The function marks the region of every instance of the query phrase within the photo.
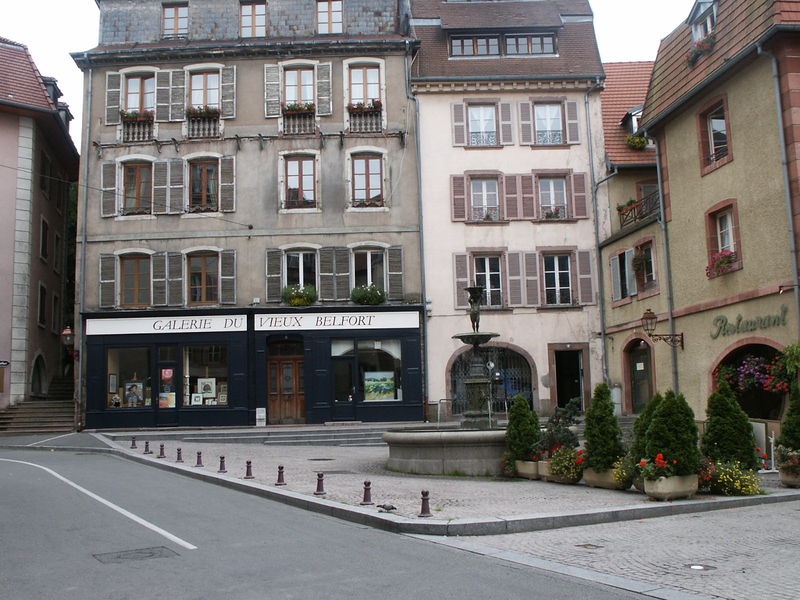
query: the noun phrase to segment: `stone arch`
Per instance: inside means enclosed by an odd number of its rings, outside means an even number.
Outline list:
[[[37,352],[32,363],[30,379],[30,394],[32,398],[42,398],[47,395],[48,387],[47,367],[45,359],[41,353]]]
[[[655,364],[654,360],[653,343],[644,335],[632,333],[622,343],[621,363],[622,383],[622,414],[635,414],[643,408],[642,398],[636,398],[634,387],[634,377],[636,373],[632,364],[634,353],[638,350],[647,349],[647,364],[643,367],[649,375],[649,395],[651,399],[657,388]],[[645,391],[641,392],[646,395]],[[645,402],[649,401],[649,397]]]

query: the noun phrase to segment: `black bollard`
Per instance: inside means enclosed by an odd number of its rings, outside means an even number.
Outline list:
[[[246,472],[244,478],[245,479],[254,479],[254,477],[252,473],[252,463],[250,460],[246,460]]]
[[[225,473],[227,472],[225,466],[225,458],[224,456],[220,456],[220,461],[218,473]]]
[[[284,466],[279,464],[278,469],[277,480],[275,484],[277,486],[285,486],[286,484],[284,480]]]
[[[429,496],[429,491],[424,490],[420,493],[422,494],[421,505],[421,511],[418,516],[421,517],[431,517],[432,515],[430,511]]]
[[[164,444],[160,444],[160,450],[158,456],[157,454],[157,458],[166,458],[166,456],[164,450]]]
[[[313,494],[319,496],[326,495],[324,488],[324,472],[317,472],[317,485],[316,490]]]
[[[152,452],[150,449],[149,444],[149,440],[146,440],[144,449],[143,454],[152,454]]]
[[[364,481],[363,499],[360,505],[372,505],[374,504],[371,499],[371,481]]]
[[[196,467],[202,467],[204,466],[202,460],[202,452],[198,451],[196,454],[197,456],[197,460],[195,466]]]
[[[184,462],[182,456],[182,450],[181,448],[177,448],[177,457],[176,462],[178,463],[182,463]]]
[[[131,449],[135,449],[137,448],[136,439],[135,437],[131,437],[131,443],[130,447]]]

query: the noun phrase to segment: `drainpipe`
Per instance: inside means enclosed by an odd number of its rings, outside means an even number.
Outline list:
[[[659,224],[662,232],[663,246],[665,260],[667,287],[668,319],[670,334],[675,335],[675,325],[673,316],[674,308],[674,298],[670,248],[668,231],[665,214],[662,180],[661,159],[660,145],[657,141],[655,145],[656,153],[656,162],[659,198]],[[680,392],[680,387],[678,365],[678,348],[670,344],[671,354],[673,390],[677,396]],[[645,137],[649,137],[645,128],[644,133]]]
[[[797,329],[797,336],[800,340],[800,273],[798,269],[797,241],[792,210],[792,204],[789,168],[784,128],[785,124],[780,89],[780,82],[779,65],[777,57],[771,53],[764,50],[760,41],[757,45],[758,54],[771,59],[775,100],[778,117],[778,132],[780,145],[784,184],[786,209],[787,213],[787,223],[791,254]]]

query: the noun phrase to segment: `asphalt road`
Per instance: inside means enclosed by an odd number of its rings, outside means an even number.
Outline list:
[[[637,594],[409,537],[388,533],[309,512],[103,454],[88,453],[0,450],[0,600],[140,600],[153,598],[246,600],[255,599],[335,599],[362,600],[425,598],[560,600],[619,600],[645,597]]]

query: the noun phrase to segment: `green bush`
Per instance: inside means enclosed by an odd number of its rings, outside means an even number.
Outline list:
[[[622,432],[614,412],[614,407],[609,386],[604,382],[599,384],[595,388],[591,405],[585,414],[585,430],[586,466],[597,471],[606,471],[612,468],[614,464],[624,453],[624,448],[621,441]]]
[[[713,471],[711,475],[710,488],[710,493],[728,496],[740,496],[759,495],[764,493],[760,486],[760,480],[754,471],[742,465],[737,461],[726,461],[716,463]]]
[[[560,447],[566,447],[573,448],[579,446],[579,441],[576,434],[569,429],[569,427],[578,423],[578,416],[581,411],[581,398],[573,398],[563,407],[556,407],[554,414],[549,417],[537,449],[540,453],[552,456],[553,452]]]
[[[633,431],[634,435],[632,444],[629,451],[635,463],[637,463],[646,456],[646,436],[653,414],[664,398],[657,392],[650,401],[646,405],[642,412],[636,420],[633,427]]]
[[[790,403],[784,419],[781,424],[781,436],[776,440],[776,444],[784,447],[790,450],[800,451],[800,389],[795,375],[792,380],[790,390]]]
[[[532,460],[532,456],[541,437],[538,416],[536,412],[531,409],[529,401],[523,395],[516,395],[513,399],[513,403],[509,412],[506,434],[506,445],[514,460]]]
[[[755,451],[756,444],[749,418],[739,405],[727,381],[721,380],[718,384],[718,388],[709,398],[706,412],[708,417],[701,443],[701,451],[703,455],[718,463],[736,461],[745,469],[758,470],[760,463]]]
[[[317,299],[317,292],[314,286],[311,285],[301,286],[298,284],[284,287],[282,291],[282,297],[283,301],[292,306],[307,306],[313,304]]]
[[[636,468],[636,463],[631,454],[627,453],[613,464],[612,471],[612,476],[615,482],[620,485],[625,489],[630,488],[637,473]]]
[[[386,299],[385,290],[373,284],[371,285],[363,285],[354,287],[351,293],[351,299],[354,303],[362,305],[378,305],[384,303]]]
[[[674,474],[679,476],[696,475],[699,470],[700,454],[698,446],[698,432],[693,413],[682,394],[676,395],[672,390],[668,390],[653,414],[646,436],[646,458],[655,462],[657,455],[662,454],[669,462],[676,461],[673,466]]]
[[[584,450],[579,450],[569,447],[561,447],[554,452],[550,464],[550,473],[556,477],[579,480],[582,476],[585,465]]]

